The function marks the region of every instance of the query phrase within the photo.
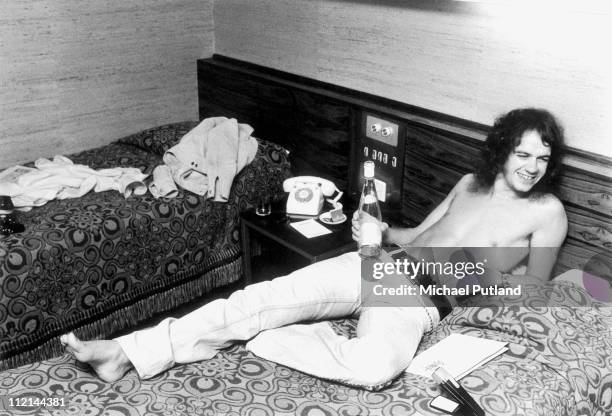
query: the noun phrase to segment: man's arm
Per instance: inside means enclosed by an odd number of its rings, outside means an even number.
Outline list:
[[[541,225],[537,230],[532,233],[530,240],[530,250],[527,267],[524,275],[515,275],[492,271],[483,282],[484,285],[501,285],[505,287],[515,287],[519,285],[530,284],[542,284],[550,279],[552,270],[555,264],[559,250],[565,238],[567,231],[567,218],[563,205],[558,199],[551,197],[546,206],[542,211],[540,216],[541,220]]]
[[[383,239],[385,243],[401,245],[406,245],[410,243],[422,233],[440,220],[447,212],[453,200],[459,191],[466,189],[473,180],[473,174],[467,174],[462,177],[445,198],[416,228],[392,228],[386,227],[386,233],[383,227]]]
[[[550,197],[551,199],[546,203],[546,207],[543,209],[541,226],[532,234],[530,241],[530,253],[526,273],[527,275],[536,277],[544,281],[549,280],[553,268],[556,261],[559,250],[566,236],[568,227],[567,222],[567,217],[562,203],[556,197]]]

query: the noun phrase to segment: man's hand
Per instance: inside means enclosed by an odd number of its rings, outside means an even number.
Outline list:
[[[500,287],[515,288],[522,285],[543,285],[546,281],[536,276],[528,275],[529,274],[515,275],[502,272],[492,268],[486,268],[484,274],[479,277],[479,285],[483,287],[498,286]]]
[[[352,233],[352,239],[357,242],[359,242],[360,230],[359,215],[359,211],[355,211],[352,217],[352,225],[351,229]],[[380,225],[383,238],[383,241],[386,241],[386,234],[389,228],[388,224],[384,222],[381,222]],[[370,215],[365,213],[364,215]]]

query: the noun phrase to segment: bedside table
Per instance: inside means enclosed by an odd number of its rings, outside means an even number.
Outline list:
[[[291,221],[284,212],[274,212],[267,216],[258,216],[252,210],[241,214],[241,230],[243,257],[243,266],[246,286],[252,282],[251,259],[251,234],[255,233],[265,237],[298,254],[306,259],[311,263],[337,256],[357,249],[356,243],[352,240],[351,231],[351,223],[349,215],[345,212],[347,219],[344,223],[333,225],[321,224],[329,229],[331,233],[309,239],[290,226]]]

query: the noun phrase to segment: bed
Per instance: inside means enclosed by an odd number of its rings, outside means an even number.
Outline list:
[[[213,359],[176,367],[149,380],[140,380],[132,370],[121,381],[111,384],[98,380],[88,368],[67,355],[3,372],[0,379],[0,395],[16,397],[65,397],[65,414],[170,415],[277,415],[282,414],[313,415],[440,415],[429,407],[429,401],[441,392],[431,379],[405,373],[382,391],[372,392],[319,379],[257,357],[239,344],[217,354]],[[612,338],[605,335],[612,327],[612,308],[591,299],[584,290],[569,282],[553,282],[529,294],[530,307],[523,307],[525,299],[505,299],[505,306],[477,306],[478,299],[455,309],[436,329],[425,337],[417,354],[452,333],[460,333],[508,342],[509,351],[464,377],[462,383],[489,415],[608,415],[612,410],[612,362],[608,353],[612,348]],[[355,320],[339,320],[330,323],[338,333],[350,336],[355,333]],[[13,408],[0,415],[15,414]],[[26,414],[37,414],[31,408]],[[586,331],[575,330],[588,327]]]
[[[150,193],[126,198],[117,191],[91,192],[80,198],[55,200],[18,216],[27,228],[25,232],[0,238],[0,370],[62,354],[59,335],[71,330],[87,339],[103,337],[136,324],[158,313],[190,301],[214,289],[236,281],[242,277],[242,264],[239,240],[239,213],[254,206],[257,195],[268,192],[273,198],[282,197],[282,181],[290,174],[286,152],[282,147],[259,139],[257,156],[235,177],[228,203],[215,202],[182,190],[175,199],[155,199]],[[68,156],[75,163],[84,164],[96,169],[111,167],[136,167],[149,174],[162,160],[162,154],[198,123],[190,121],[156,127],[118,140],[108,145]]]

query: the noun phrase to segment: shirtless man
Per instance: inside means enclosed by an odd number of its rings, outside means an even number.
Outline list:
[[[491,186],[478,182],[483,180],[475,174],[464,175],[447,196],[427,217],[417,228],[393,230],[383,223],[383,231],[386,243],[419,247],[525,247],[557,248],[557,250],[538,250],[539,254],[548,253],[547,261],[532,255],[528,261],[526,275],[544,280],[548,280],[556,259],[557,252],[565,237],[567,230],[567,220],[562,203],[551,193],[531,190],[535,185],[546,178],[552,147],[543,142],[540,133],[531,129],[520,136],[516,146],[507,156]],[[504,253],[514,256],[495,265],[502,272],[508,271],[523,259],[523,250],[508,250]],[[359,226],[354,215],[353,222],[353,235],[357,236]],[[496,169],[490,165],[485,169]]]
[[[187,363],[211,358],[220,350],[239,340],[250,340],[246,347],[258,355],[313,375],[375,390],[387,384],[408,366],[424,333],[433,329],[441,318],[441,311],[425,302],[420,307],[363,307],[360,303],[360,260],[356,253],[350,253],[297,270],[286,276],[248,286],[232,294],[228,299],[216,300],[179,319],[167,318],[157,326],[108,341],[80,341],[72,333],[62,336],[61,341],[77,360],[90,364],[99,377],[108,382],[116,381],[133,367],[141,378],[149,378],[179,363]],[[566,236],[567,222],[563,205],[550,191],[560,165],[563,135],[553,116],[544,110],[518,109],[498,118],[487,139],[481,165],[476,173],[464,176],[439,206],[434,209],[418,227],[410,229],[389,228],[385,222],[381,224],[385,242],[418,247],[523,247],[526,252],[535,247],[550,247],[553,255],[543,259],[530,253],[527,263],[527,275],[543,280],[549,279],[557,251]],[[352,315],[359,317],[356,337],[351,339],[335,334],[326,322],[297,325],[302,321],[326,319]],[[497,265],[501,272],[508,271],[522,259],[518,256]],[[359,236],[359,225],[353,216],[353,238]]]

